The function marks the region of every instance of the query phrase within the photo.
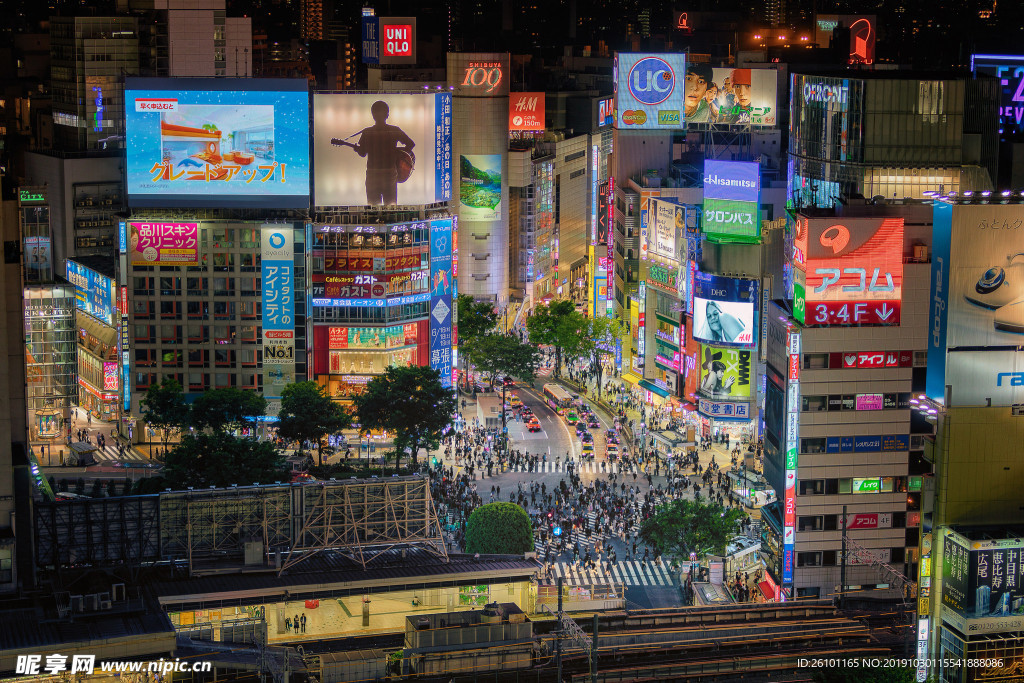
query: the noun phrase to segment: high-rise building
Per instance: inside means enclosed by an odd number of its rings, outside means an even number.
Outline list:
[[[51,84],[55,148],[71,152],[122,148],[124,143],[124,109],[123,80],[125,76],[139,74],[139,44],[138,21],[133,17],[54,17],[50,24]]]
[[[826,596],[840,586],[843,593],[893,587],[894,580],[878,567],[885,566],[904,576],[915,576],[923,478],[930,470],[923,457],[926,436],[932,429],[911,413],[913,392],[922,387],[928,335],[928,287],[930,280],[931,206],[920,204],[848,206],[843,213],[797,212],[791,260],[793,309],[777,301],[767,307],[767,357],[765,411],[764,474],[780,500],[762,509],[763,548],[768,551],[768,570],[789,597]],[[849,540],[846,557],[840,552],[844,530]]]
[[[447,60],[448,85],[453,89],[452,108],[452,189],[456,204],[461,252],[458,291],[478,299],[487,299],[504,308],[509,296],[509,227],[508,150],[509,58],[508,53],[449,53]]]

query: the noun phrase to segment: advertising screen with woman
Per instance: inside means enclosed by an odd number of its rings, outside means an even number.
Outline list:
[[[697,272],[694,277],[694,299],[693,307],[694,339],[702,342],[728,346],[754,347],[756,343],[756,323],[757,281],[721,277]]]

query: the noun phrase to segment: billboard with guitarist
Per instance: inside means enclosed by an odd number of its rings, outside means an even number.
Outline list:
[[[316,168],[314,184],[314,205],[319,206],[367,206],[422,205],[449,200],[451,196],[451,95],[447,93],[431,94],[315,94],[314,99],[314,157]]]

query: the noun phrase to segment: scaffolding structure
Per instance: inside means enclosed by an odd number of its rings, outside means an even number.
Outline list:
[[[324,550],[337,550],[348,556],[364,569],[376,557],[394,547],[414,545],[426,549],[447,562],[448,558],[441,525],[432,501],[428,479],[419,476],[384,479],[353,480],[340,486],[328,486],[321,482],[304,487],[307,494],[302,524],[294,538],[286,560],[280,567],[279,575],[298,564]]]

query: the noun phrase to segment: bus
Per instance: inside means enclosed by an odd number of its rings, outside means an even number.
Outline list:
[[[554,384],[544,384],[542,390],[543,396],[547,404],[560,415],[563,415],[566,409],[572,405],[573,397],[567,390],[560,385]]]

